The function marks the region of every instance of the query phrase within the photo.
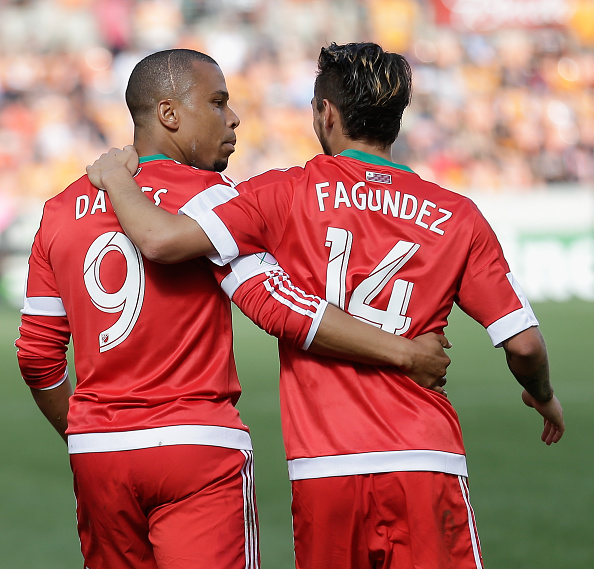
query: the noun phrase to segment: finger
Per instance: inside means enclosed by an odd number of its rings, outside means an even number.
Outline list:
[[[436,386],[432,389],[435,391],[446,397],[447,397],[447,392],[443,387],[437,386]]]
[[[560,429],[556,429],[552,441],[554,443],[560,442],[558,441],[562,438],[564,431],[565,430]]]
[[[553,426],[550,422],[545,420],[544,424],[544,428],[540,439],[548,445],[550,445],[552,441],[553,434]]]
[[[562,434],[557,428],[553,427],[548,434],[546,438],[545,443],[548,445],[558,442],[561,437]]]
[[[543,430],[542,440],[548,445],[550,445],[553,443],[557,443],[561,438],[564,432],[564,428],[559,426],[552,422],[547,420],[545,423],[545,430]]]
[[[447,338],[443,335],[442,335],[438,337],[441,344],[444,348],[448,349],[452,347],[452,345]]]

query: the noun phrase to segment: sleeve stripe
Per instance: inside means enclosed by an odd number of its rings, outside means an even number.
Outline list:
[[[289,279],[288,275],[285,271],[281,269],[282,270],[270,271],[270,276],[274,283],[280,287],[296,299],[308,304],[319,303],[320,297],[307,293],[294,285],[292,283]],[[290,289],[286,289],[283,285],[289,283]]]
[[[257,275],[264,275],[266,279],[261,281],[270,297],[293,312],[311,320],[307,335],[303,341],[302,349],[307,350],[310,346],[317,332],[327,305],[326,301],[314,295],[306,293],[291,283],[289,276],[278,264],[275,258],[269,253],[263,252],[257,254],[242,256],[228,263],[231,271],[221,282],[221,287],[228,296],[232,299],[239,286]]]
[[[269,272],[271,268],[278,267],[278,263],[272,255],[265,252],[242,256],[235,259],[229,263],[231,271],[221,282],[221,287],[228,296],[232,298],[238,287],[251,278],[257,275]]]
[[[321,299],[316,299],[316,301],[309,301],[299,296],[295,290],[288,289],[280,282],[274,282],[278,279],[272,279],[273,284],[271,284],[271,279],[267,280],[269,281],[264,282],[264,286],[274,298],[297,313],[306,316],[314,317],[320,306]]]
[[[327,300],[322,300],[318,309],[315,315],[307,336],[302,347],[303,350],[307,350],[310,346],[313,340],[317,333],[322,319],[328,304]]]
[[[521,332],[531,327],[538,326],[539,323],[522,289],[511,273],[507,273],[507,277],[518,298],[523,307],[504,316],[487,327],[487,331],[495,347],[501,347],[504,341]]]
[[[62,299],[58,297],[25,297],[24,302],[24,306],[20,313],[28,315],[53,316],[66,316],[66,312],[64,308]]]

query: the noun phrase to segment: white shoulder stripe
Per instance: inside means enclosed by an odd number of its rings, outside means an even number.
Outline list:
[[[203,191],[195,196],[179,209],[179,213],[185,214],[195,220],[205,232],[213,244],[218,253],[209,257],[212,262],[219,265],[225,265],[238,256],[239,250],[231,234],[223,222],[216,214],[213,209],[239,195],[235,188],[221,184],[217,184]]]
[[[179,209],[185,213],[184,210],[189,209],[198,214],[203,214],[239,195],[237,191],[234,187],[223,184],[217,184],[208,188],[197,194]]]
[[[58,297],[25,297],[24,302],[24,306],[21,310],[22,314],[30,315],[53,316],[66,316],[66,312],[64,308],[62,299]]]

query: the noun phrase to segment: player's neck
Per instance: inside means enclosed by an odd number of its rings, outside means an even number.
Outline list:
[[[393,161],[392,156],[392,147],[380,148],[365,142],[346,138],[343,139],[340,144],[335,145],[332,149],[332,154],[336,155],[346,150],[355,150],[367,153],[384,159],[389,161]]]
[[[181,156],[175,147],[165,141],[160,140],[158,136],[134,136],[134,146],[139,156],[139,157],[159,155],[164,155],[172,159],[185,164],[185,158]]]

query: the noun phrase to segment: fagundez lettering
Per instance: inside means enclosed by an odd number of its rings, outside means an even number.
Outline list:
[[[413,221],[416,225],[440,235],[444,235],[445,231],[442,225],[453,216],[451,212],[426,199],[421,201],[414,195],[386,188],[378,189],[369,188],[365,182],[357,182],[349,190],[342,181],[338,181],[333,188],[329,182],[322,182],[315,185],[317,200],[319,209],[322,213],[328,209],[351,208],[381,213],[396,218]]]

